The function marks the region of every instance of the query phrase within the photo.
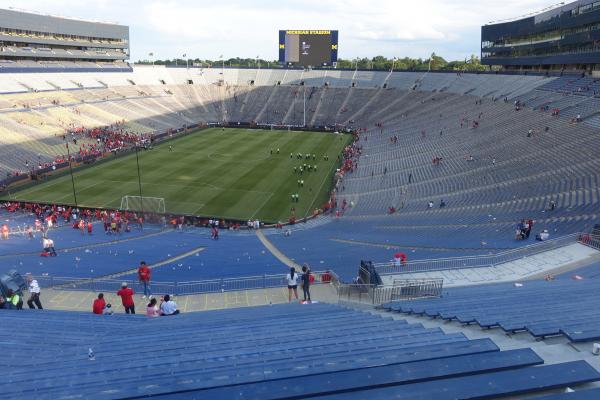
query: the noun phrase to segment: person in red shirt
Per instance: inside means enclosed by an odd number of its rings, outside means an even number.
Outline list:
[[[147,265],[145,261],[141,261],[140,266],[138,269],[138,274],[139,280],[142,284],[144,288],[144,294],[142,298],[148,297],[150,300],[152,297],[150,286],[151,270]]]
[[[106,304],[105,302],[103,293],[99,293],[97,299],[94,300],[93,305],[93,313],[96,314],[102,315]]]
[[[92,235],[93,227],[91,220],[87,222],[87,231],[89,235]]]
[[[127,283],[123,282],[120,290],[116,294],[121,297],[123,306],[127,314],[135,314],[135,307],[133,297],[134,293],[133,289],[127,287]]]

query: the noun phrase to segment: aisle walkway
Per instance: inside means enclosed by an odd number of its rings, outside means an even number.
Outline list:
[[[179,296],[174,298],[182,312],[203,311],[273,304],[288,303],[288,292],[286,287],[242,291]],[[93,300],[97,297],[97,293],[81,291],[55,290],[43,290],[41,298],[43,306],[48,309],[57,310],[84,311],[91,311]],[[315,285],[310,288],[313,301],[337,303],[337,295],[334,288],[329,285]],[[116,313],[123,313],[124,311],[119,298],[116,295],[117,287],[113,293],[105,293],[105,300],[113,306]],[[138,313],[144,313],[147,300],[141,298],[141,295],[136,294],[134,299]],[[302,291],[299,287],[299,295],[302,299]],[[25,293],[25,301],[29,295]]]
[[[599,260],[600,256],[598,251],[579,243],[575,243],[570,245],[519,259],[515,261],[488,267],[470,268],[458,268],[439,271],[398,274],[381,276],[384,284],[392,284],[395,279],[428,279],[443,278],[445,287],[469,286],[488,283],[513,282],[529,279],[541,279],[548,274],[555,275],[576,269]]]

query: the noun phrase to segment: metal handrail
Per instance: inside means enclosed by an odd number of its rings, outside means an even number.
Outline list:
[[[225,292],[280,287],[286,284],[286,274],[269,274],[252,276],[192,281],[151,281],[151,289],[155,293],[182,295]],[[102,278],[80,278],[43,275],[36,277],[40,286],[44,288],[51,288],[57,290],[67,290],[82,291],[105,292],[116,291],[124,281],[137,292],[143,292],[142,284],[135,278],[122,278],[118,279]],[[329,271],[310,271],[315,278],[314,284],[326,284],[334,281],[333,274]],[[322,279],[328,274],[331,279]]]
[[[600,235],[590,234],[580,234],[577,239],[578,242],[589,247],[593,248],[597,250],[600,250]]]
[[[353,302],[364,303],[372,305],[381,305],[393,301],[406,300],[420,298],[424,298],[441,297],[443,286],[443,279],[437,279],[423,279],[419,280],[395,281],[393,285],[353,284],[342,284],[337,287],[338,302]]]
[[[579,233],[573,233],[549,240],[501,252],[495,254],[431,259],[410,261],[400,265],[394,262],[374,263],[373,265],[380,275],[401,274],[420,272],[446,270],[450,269],[488,267],[517,260],[522,258],[558,248],[572,243],[576,243],[583,234]]]

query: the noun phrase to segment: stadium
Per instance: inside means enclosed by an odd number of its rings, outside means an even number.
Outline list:
[[[6,368],[0,390],[9,399],[309,399],[599,399],[600,395],[600,141],[600,56],[597,47],[600,11],[598,2],[579,0],[527,16],[481,26],[481,69],[436,70],[431,67],[412,70],[396,69],[396,58],[384,69],[340,68],[345,32],[339,30],[273,30],[273,48],[279,55],[278,65],[229,66],[222,60],[214,65],[135,63],[130,60],[130,28],[124,25],[0,9],[0,329]]]

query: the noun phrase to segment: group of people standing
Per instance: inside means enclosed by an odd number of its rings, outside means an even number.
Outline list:
[[[302,268],[302,275],[300,275],[296,272],[295,267],[291,267],[289,272],[286,277],[289,297],[289,302],[293,301],[292,300],[292,293],[297,301],[299,299],[297,290],[298,284],[298,278],[301,282],[301,286],[303,290],[303,302],[311,302],[310,290],[310,286],[314,281],[314,277],[311,273],[310,269],[306,264]]]

